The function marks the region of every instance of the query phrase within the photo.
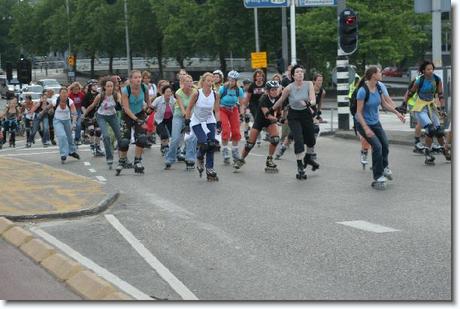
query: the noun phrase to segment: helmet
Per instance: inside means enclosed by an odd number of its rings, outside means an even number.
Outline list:
[[[87,81],[86,84],[87,85],[94,85],[98,83],[98,81],[94,79],[91,79]]]
[[[275,88],[279,88],[280,86],[279,82],[275,80],[271,80],[266,83],[265,88],[268,90]]]
[[[220,77],[222,80],[224,76],[222,71],[220,70],[217,70],[213,71],[213,74],[217,74],[221,76]]]
[[[244,84],[242,85],[247,85],[252,83],[252,81],[248,79],[244,79],[242,83]]]
[[[231,79],[237,80],[239,77],[239,73],[237,71],[233,70],[229,72],[227,76],[229,77],[227,78],[233,78]]]

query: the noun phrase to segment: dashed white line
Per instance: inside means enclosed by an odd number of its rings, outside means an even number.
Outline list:
[[[102,182],[106,182],[107,180],[105,177],[101,176],[96,176],[97,179]]]
[[[369,222],[362,220],[358,220],[354,221],[350,221],[336,222],[336,223],[352,227],[354,228],[363,230],[376,233],[380,233],[395,232],[400,230],[398,230],[393,228],[380,225]]]
[[[90,166],[92,164],[89,162],[84,162],[85,167],[86,166]]]
[[[89,259],[83,256],[79,253],[64,243],[60,241],[53,236],[42,230],[36,227],[32,227],[31,230],[32,231],[59,249],[72,258],[79,262],[79,263],[95,272],[95,273],[119,288],[134,298],[138,300],[154,300],[146,294],[136,288],[100,266]]]
[[[97,171],[94,169],[88,169],[91,173],[95,173]]]
[[[109,222],[125,239],[145,260],[171,287],[177,293],[185,300],[198,300],[198,298],[178,279],[149,251],[145,247],[140,241],[135,238],[133,234],[129,231],[112,215],[104,215]]]

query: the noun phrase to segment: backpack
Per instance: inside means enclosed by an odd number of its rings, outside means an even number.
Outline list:
[[[122,109],[121,103],[118,101],[117,100],[118,97],[115,92],[111,95],[113,95],[114,100],[116,104],[115,105],[115,110],[117,111],[121,111]],[[100,94],[100,99],[95,109],[93,110],[97,111],[102,103],[106,96],[104,91],[103,90]],[[128,99],[129,97],[130,91],[128,91]]]
[[[435,93],[437,93],[437,90],[440,83],[440,77],[435,74],[433,74],[435,82]],[[424,80],[424,75],[421,75],[419,78],[419,85],[417,90],[417,94],[418,96],[421,89],[421,86],[423,86]],[[433,85],[433,82],[432,83]]]
[[[67,98],[66,103],[70,111],[70,102],[69,98]],[[56,100],[56,108],[60,103],[60,98],[59,96]]]
[[[365,95],[364,104],[368,101],[369,97],[369,90],[368,86],[364,83],[361,87],[357,86],[355,90],[354,90],[350,99],[350,111],[353,117],[356,114],[357,110],[357,96],[358,90],[362,87],[364,88],[366,93]],[[383,92],[378,82],[377,85],[376,83],[379,94],[381,96]]]
[[[223,89],[222,96],[221,94],[221,99],[226,96],[228,92],[228,88],[224,86]],[[236,90],[236,95],[237,99],[238,99],[240,92],[240,87],[237,86],[235,90]]]
[[[147,98],[148,94],[148,90],[146,86],[142,83],[141,82],[141,87],[144,94],[144,99]],[[128,99],[130,98],[131,93],[131,89],[130,85],[127,85]]]

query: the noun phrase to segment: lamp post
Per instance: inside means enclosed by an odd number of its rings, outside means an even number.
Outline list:
[[[126,45],[127,55],[128,70],[128,74],[127,76],[129,77],[131,70],[132,70],[130,58],[130,47],[129,40],[128,21],[128,17],[127,0],[124,0],[124,10],[125,28]]]

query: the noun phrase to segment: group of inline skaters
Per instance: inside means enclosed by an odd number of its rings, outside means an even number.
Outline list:
[[[13,98],[9,97],[6,110],[0,117],[8,121],[22,115],[26,121],[27,142],[26,147],[32,146],[36,132],[41,133],[43,146],[55,143],[53,136],[57,136],[61,161],[65,162],[68,156],[79,159],[77,148],[83,138],[88,135],[91,150],[95,156],[104,156],[110,169],[114,162],[114,150],[118,150],[118,162],[115,175],[120,175],[123,169],[134,168],[135,173],[145,173],[142,161],[144,149],[156,142],[155,134],[159,135],[161,142],[160,148],[166,171],[177,161],[185,161],[186,170],[197,169],[201,178],[204,172],[208,181],[215,181],[219,179],[214,168],[214,153],[220,149],[224,164],[230,165],[232,157],[234,170],[238,171],[244,166],[246,158],[255,145],[259,145],[263,130],[269,143],[265,171],[271,173],[279,172],[274,161],[282,156],[289,145],[293,140],[297,167],[296,179],[308,179],[305,170],[310,165],[313,172],[320,167],[316,160],[315,145],[321,121],[321,106],[326,92],[322,86],[323,76],[317,73],[310,82],[305,79],[305,69],[300,65],[289,66],[284,76],[276,74],[268,81],[263,70],[256,70],[253,74],[253,80],[240,81],[239,73],[234,70],[228,72],[226,80],[220,70],[204,73],[197,84],[183,68],[179,71],[176,82],[161,80],[158,85],[152,84],[150,72],[133,70],[124,84],[117,75],[88,81],[84,88],[77,82],[62,88],[57,95],[45,90],[39,103],[33,104],[27,96],[21,111]],[[350,97],[356,100],[355,128],[362,141],[361,160],[366,160],[368,149],[372,148],[373,188],[384,189],[387,181],[392,179],[388,158],[388,141],[379,120],[379,105],[394,113],[404,123],[404,108],[412,97],[413,103],[408,104],[416,116],[420,127],[425,129],[425,164],[434,164],[431,147],[433,137],[437,137],[446,159],[450,161],[450,151],[439,122],[440,108],[444,106],[441,83],[433,72],[435,66],[426,60],[420,68],[420,76],[411,84],[402,106],[396,108],[381,80],[382,76],[379,67],[369,67],[362,78],[357,80],[350,90]],[[131,144],[135,145],[133,164],[128,159],[127,154]],[[239,147],[242,122],[245,142],[241,153]],[[99,145],[102,138],[105,154]],[[54,132],[50,134],[50,122]],[[220,133],[220,142],[216,139]],[[440,107],[435,104],[436,98]]]

